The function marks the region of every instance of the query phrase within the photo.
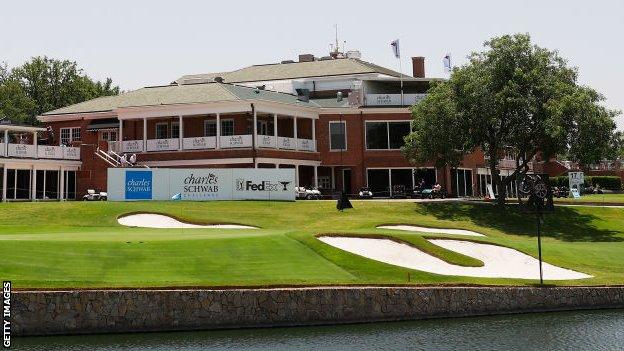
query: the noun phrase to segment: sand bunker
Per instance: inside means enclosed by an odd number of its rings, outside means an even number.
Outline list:
[[[537,259],[513,249],[494,245],[465,241],[441,239],[429,240],[432,244],[481,260],[485,265],[481,267],[465,267],[451,264],[428,254],[414,247],[387,239],[344,237],[327,237],[318,237],[323,242],[340,249],[368,258],[390,264],[442,275],[499,278],[534,279],[539,279],[539,264]],[[545,280],[565,280],[589,278],[592,276],[544,263],[543,267]]]
[[[226,224],[202,225],[181,222],[174,218],[165,215],[157,214],[135,214],[126,216],[118,218],[118,223],[125,226],[136,227],[166,229],[175,228],[188,229],[196,228],[227,229],[256,229],[256,227],[242,225]]]
[[[452,229],[432,228],[424,227],[409,225],[386,225],[382,226],[378,226],[377,228],[382,229],[387,229],[407,231],[427,233],[437,233],[455,235],[480,236],[482,237],[486,235],[484,235],[473,231],[460,229]]]

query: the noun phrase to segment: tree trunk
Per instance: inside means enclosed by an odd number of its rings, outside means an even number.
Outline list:
[[[498,196],[496,197],[496,201],[497,205],[504,206],[506,201],[506,189],[503,185],[502,179],[501,179],[499,171],[497,168],[498,159],[494,157],[490,157],[489,162],[490,169],[492,177],[492,183],[495,184],[498,191]]]

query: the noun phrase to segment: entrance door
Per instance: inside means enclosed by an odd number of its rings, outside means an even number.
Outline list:
[[[343,182],[343,189],[347,194],[351,193],[351,169],[344,169],[342,170]]]

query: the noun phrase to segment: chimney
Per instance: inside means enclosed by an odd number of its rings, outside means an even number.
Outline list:
[[[412,57],[413,73],[413,77],[418,78],[425,78],[425,66],[424,64],[425,58],[421,56],[417,56],[419,57]]]

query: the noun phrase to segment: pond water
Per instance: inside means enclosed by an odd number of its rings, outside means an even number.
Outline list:
[[[601,310],[479,317],[425,320],[421,321],[324,326],[211,331],[69,336],[35,337],[13,338],[12,350],[93,350],[97,351],[120,350],[145,351],[176,350],[345,350],[590,350],[624,350],[624,310]]]

